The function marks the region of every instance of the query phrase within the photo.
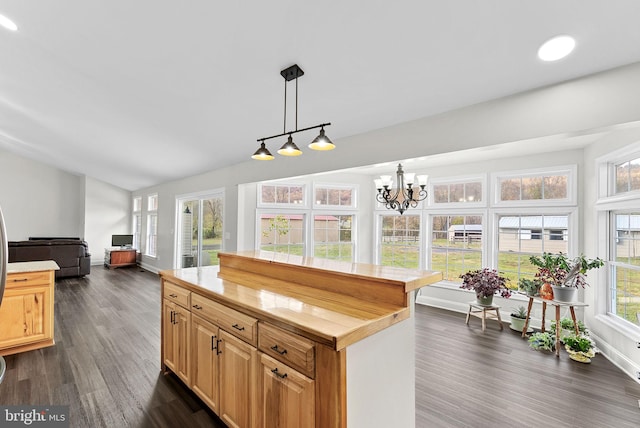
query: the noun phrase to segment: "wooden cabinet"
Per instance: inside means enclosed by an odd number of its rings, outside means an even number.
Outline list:
[[[220,381],[220,417],[230,428],[255,427],[257,401],[256,396],[257,390],[256,386],[257,380],[257,349],[223,330],[220,330],[219,359]]]
[[[219,352],[218,348],[220,340],[218,327],[194,314],[192,314],[192,379],[191,388],[215,413],[219,414],[219,370],[218,359]]]
[[[310,428],[315,426],[315,385],[313,380],[268,356],[261,353],[260,358],[260,381],[261,389],[259,397],[259,413],[261,417],[260,428],[269,428],[273,427],[286,428]]]
[[[3,301],[0,307],[0,355],[7,355],[54,345],[54,270],[48,271],[22,272],[9,273],[7,276],[6,289]]]
[[[190,363],[189,359],[190,355],[191,337],[191,313],[186,309],[166,299],[163,304],[163,339],[162,344],[164,356],[164,364],[169,368],[188,385],[190,384]]]
[[[105,248],[104,265],[110,268],[113,268],[129,266],[135,266],[137,263],[137,249]]]

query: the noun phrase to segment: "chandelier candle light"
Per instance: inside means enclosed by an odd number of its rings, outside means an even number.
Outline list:
[[[427,198],[427,192],[425,189],[427,182],[428,176],[424,175],[418,175],[416,184],[416,173],[404,173],[401,164],[398,164],[397,174],[397,188],[394,189],[392,179],[390,175],[381,175],[379,179],[373,179],[378,192],[376,198],[378,202],[385,204],[386,208],[396,210],[402,215],[409,207],[416,208],[419,202]]]
[[[310,148],[314,150],[325,151],[334,149],[335,145],[331,141],[325,134],[324,127],[332,124],[330,123],[324,123],[298,130],[297,119],[298,84],[296,80],[304,74],[303,70],[296,64],[295,64],[279,72],[285,80],[284,101],[284,120],[283,133],[267,137],[259,138],[260,146],[256,152],[251,157],[256,160],[273,160],[274,156],[269,151],[266,147],[265,142],[267,140],[288,135],[287,140],[282,147],[278,150],[278,154],[285,156],[300,156],[302,152],[293,141],[293,134],[317,128],[321,128],[319,134],[308,146]],[[287,105],[287,82],[295,79],[296,85],[296,93],[295,130],[286,131]]]

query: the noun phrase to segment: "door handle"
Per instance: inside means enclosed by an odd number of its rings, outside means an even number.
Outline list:
[[[221,339],[217,339],[216,342],[216,355],[218,355],[222,353],[222,350],[221,352],[219,344],[223,341]]]
[[[281,355],[285,355],[287,352],[287,350],[285,349],[280,350],[277,344],[273,346],[272,345],[271,349],[276,352],[280,354]]]
[[[217,351],[217,344],[216,337],[214,334],[211,338],[211,349],[212,351],[215,350]]]
[[[282,379],[288,378],[286,373],[282,374],[278,371],[278,368],[274,368],[274,369],[270,371],[278,377]]]

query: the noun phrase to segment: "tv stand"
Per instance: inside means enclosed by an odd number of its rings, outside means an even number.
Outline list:
[[[128,266],[136,266],[137,264],[136,258],[137,250],[131,248],[112,247],[108,248],[105,248],[104,265],[111,269]]]

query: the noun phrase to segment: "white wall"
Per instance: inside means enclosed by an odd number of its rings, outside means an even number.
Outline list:
[[[29,160],[0,149],[0,203],[5,217],[8,239],[13,241],[24,240],[34,236],[84,237],[83,178],[35,161]]]
[[[92,265],[98,265],[104,263],[104,247],[111,247],[111,234],[130,234],[132,225],[131,218],[131,192],[87,176],[84,182],[85,191],[84,206],[85,231],[84,236],[89,245],[90,252],[92,256],[91,261]]]

